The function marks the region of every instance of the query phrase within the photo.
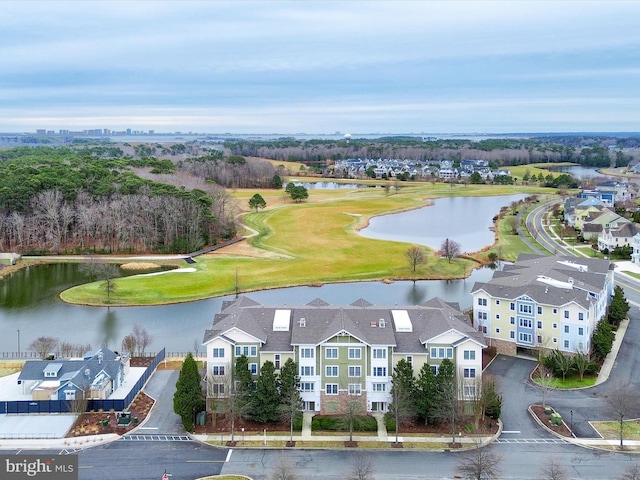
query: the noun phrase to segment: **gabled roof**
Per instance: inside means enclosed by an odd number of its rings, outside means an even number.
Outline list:
[[[453,328],[483,344],[483,335],[472,328],[468,317],[461,312],[457,304],[434,298],[421,305],[404,307],[378,307],[361,298],[347,306],[332,306],[317,298],[308,304],[299,306],[285,306],[291,313],[289,331],[273,330],[273,321],[275,312],[285,307],[265,306],[255,303],[235,302],[226,306],[220,314],[215,315],[212,328],[206,331],[204,343],[220,337],[232,328],[236,328],[264,342],[262,351],[291,351],[293,345],[318,345],[340,335],[349,335],[368,345],[378,345],[395,346],[399,352],[424,352],[423,340]],[[411,331],[398,331],[396,320],[401,320],[406,324],[411,325]]]

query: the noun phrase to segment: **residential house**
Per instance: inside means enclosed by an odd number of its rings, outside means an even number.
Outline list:
[[[599,214],[606,210],[611,210],[602,203],[602,202],[594,198],[589,198],[575,206],[575,211],[574,222],[573,227],[579,230],[582,230],[582,223],[585,218],[594,213]]]
[[[75,358],[48,360],[27,360],[18,378],[18,384],[22,386],[22,394],[31,394],[33,400],[74,400],[83,398],[88,399],[108,399],[113,392],[123,383],[125,377],[129,370],[130,362],[128,355],[121,355],[106,348],[102,348],[96,351],[87,352],[82,358]]]
[[[587,217],[583,219],[582,228],[582,235],[585,240],[592,240],[599,239],[603,234],[606,229],[616,229],[631,222],[627,219],[608,209],[604,209],[601,213],[595,212],[590,213]]]
[[[570,260],[564,257],[521,254],[515,264],[507,265],[500,271],[495,271],[492,279],[487,283],[477,282],[472,289],[474,323],[484,334],[490,346],[496,347],[499,353],[514,355],[521,349],[559,350],[565,353],[589,352],[591,345],[591,337],[598,322],[604,317],[613,289],[613,264],[608,260],[585,258]]]
[[[604,229],[602,233],[598,238],[598,248],[601,252],[606,250],[610,252],[618,247],[632,246],[634,237],[639,233],[638,225],[628,221],[626,222],[617,223]]]
[[[243,354],[247,357],[252,374],[257,376],[265,361],[272,361],[278,371],[289,358],[298,364],[300,379],[300,390],[305,410],[326,413],[337,413],[339,402],[347,398],[357,397],[366,411],[386,411],[391,401],[391,380],[394,367],[401,358],[412,364],[415,376],[426,363],[436,372],[444,358],[454,361],[459,375],[461,399],[475,397],[482,373],[482,349],[486,346],[483,335],[472,327],[468,316],[463,314],[457,306],[436,298],[418,306],[396,307],[377,307],[362,299],[345,306],[332,306],[320,299],[298,306],[264,306],[244,296],[232,302],[225,302],[220,313],[215,315],[212,328],[205,332],[203,343],[206,347],[208,396],[222,398],[229,394],[235,359]]]
[[[633,249],[631,257],[631,261],[635,264],[639,266],[640,266],[640,233],[638,233],[633,237],[632,242],[632,247]]]

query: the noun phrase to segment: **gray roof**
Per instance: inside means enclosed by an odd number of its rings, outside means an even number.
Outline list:
[[[58,359],[54,361],[50,360],[27,360],[18,378],[21,381],[34,381],[57,380],[63,383],[68,380],[79,386],[89,386],[97,374],[103,371],[112,379],[117,376],[121,361],[120,356],[105,347],[95,352],[91,352],[92,356],[87,359]],[[45,371],[52,371],[53,369],[58,373],[55,377],[45,376]],[[85,374],[88,370],[89,378],[87,379]],[[98,359],[101,353],[103,359]]]
[[[205,332],[204,343],[221,336],[230,330],[236,328],[260,340],[262,344],[261,351],[292,351],[294,345],[317,345],[341,333],[346,333],[369,345],[386,345],[395,346],[397,352],[407,352],[424,353],[424,343],[429,339],[453,329],[485,346],[483,335],[475,330],[471,325],[468,316],[461,312],[458,305],[436,298],[417,306],[395,307],[385,307],[375,306],[362,298],[349,305],[333,306],[320,299],[316,299],[306,305],[294,306],[264,306],[252,301],[248,303],[240,297],[237,301],[226,306],[221,313],[215,315],[212,328]],[[413,327],[412,332],[397,332],[393,315],[394,309],[406,311]],[[276,310],[290,310],[289,331],[273,331],[273,321]]]
[[[574,301],[587,309],[594,299],[588,293],[599,294],[604,288],[607,280],[606,276],[613,267],[610,261],[606,260],[586,258],[572,259],[565,257],[549,256],[551,257],[528,254],[521,254],[515,264],[505,266],[504,270],[494,272],[492,280],[485,283],[477,281],[472,290],[472,294],[482,289],[493,297],[505,299],[513,299],[526,295],[541,304],[561,306]],[[541,278],[547,278],[548,282],[540,281]],[[563,286],[572,283],[574,287]]]

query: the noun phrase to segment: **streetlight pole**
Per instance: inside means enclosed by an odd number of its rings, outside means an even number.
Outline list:
[[[20,344],[20,331],[21,330],[17,329],[17,343],[18,357],[21,357]]]
[[[573,437],[573,412],[574,411],[570,410],[570,426],[571,434]]]

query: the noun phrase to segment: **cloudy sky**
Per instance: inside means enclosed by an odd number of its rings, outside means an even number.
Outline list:
[[[640,1],[468,1],[266,1],[107,1],[5,1],[0,2],[0,131],[22,131],[99,128],[230,133],[420,133],[472,133],[588,131],[640,131]]]

